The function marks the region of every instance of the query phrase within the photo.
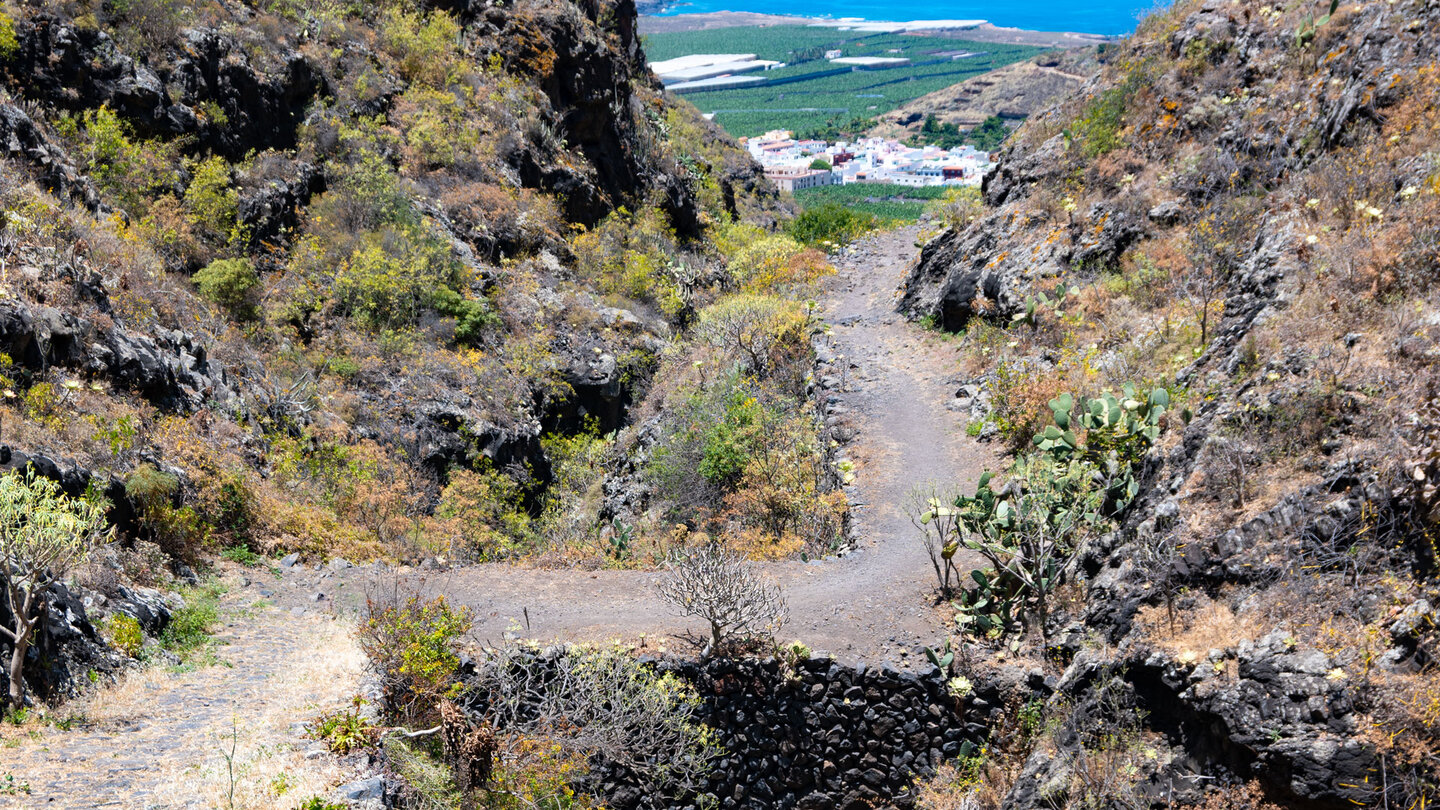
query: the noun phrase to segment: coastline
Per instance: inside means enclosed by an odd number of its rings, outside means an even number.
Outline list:
[[[736,27],[760,27],[784,25],[820,25],[832,27],[852,26],[885,30],[890,29],[973,41],[1063,48],[1084,47],[1121,40],[1122,36],[1071,32],[1039,31],[997,26],[987,22],[955,20],[931,20],[911,22],[876,21],[778,15],[753,12],[722,11],[692,14],[656,15],[651,10],[661,8],[660,4],[646,4],[641,7],[639,33],[647,34],[709,30]]]

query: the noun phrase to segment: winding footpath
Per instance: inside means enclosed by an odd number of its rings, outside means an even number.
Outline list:
[[[150,668],[63,710],[81,717],[69,731],[34,722],[25,727],[0,729],[0,780],[10,773],[31,792],[8,795],[0,781],[0,807],[91,808],[284,807],[354,776],[352,770],[303,737],[302,724],[359,691],[362,662],[346,619],[376,580],[375,568],[297,567],[277,576],[225,566],[226,600],[214,655],[223,663],[179,672]],[[833,327],[831,351],[849,364],[841,386],[830,392],[858,432],[847,450],[858,468],[851,491],[859,547],[840,558],[765,566],[784,585],[790,620],[781,633],[849,662],[925,665],[921,648],[944,635],[946,615],[930,605],[933,572],[903,507],[913,487],[930,481],[972,485],[995,454],[964,435],[964,418],[944,407],[955,391],[955,345],[922,332],[894,313],[894,302],[919,230],[908,228],[869,237],[846,252],[826,290],[825,318]],[[508,631],[543,640],[598,641],[617,639],[688,652],[676,639],[700,628],[674,616],[654,593],[654,572],[540,570],[494,563],[427,575],[426,585],[475,611],[477,641],[499,643]],[[225,762],[233,744],[234,772]]]
[[[859,432],[847,449],[858,468],[852,491],[860,547],[840,558],[766,565],[784,587],[790,619],[780,633],[845,660],[903,665],[944,635],[944,616],[929,605],[934,573],[903,508],[913,487],[929,482],[973,484],[986,466],[996,467],[996,454],[965,435],[965,419],[944,406],[954,396],[958,357],[954,343],[925,333],[894,312],[897,291],[915,249],[917,226],[874,235],[854,245],[837,262],[839,273],[827,283],[824,317],[832,327],[832,350],[851,364],[841,391],[833,392]],[[636,640],[643,633],[653,646],[701,629],[674,616],[654,593],[655,573],[631,571],[562,571],[522,569],[498,564],[467,567],[438,576],[434,587],[474,609],[481,641],[499,642],[507,631],[544,640]]]

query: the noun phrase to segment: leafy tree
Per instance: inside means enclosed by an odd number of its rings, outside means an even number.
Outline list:
[[[48,588],[86,556],[92,546],[102,537],[106,505],[100,497],[73,499],[64,493],[57,482],[37,475],[32,467],[23,472],[13,472],[0,477],[0,561],[5,565],[0,570],[12,626],[0,626],[0,633],[12,643],[8,698],[13,707],[22,705],[26,694],[22,668],[37,628],[48,612]]]
[[[979,125],[971,129],[966,135],[965,140],[978,149],[985,151],[992,151],[997,148],[1008,138],[1010,131],[1003,119],[998,116],[990,116]]]
[[[813,170],[830,171],[833,167],[826,159],[817,157],[810,164],[809,168]]]
[[[950,149],[960,146],[965,139],[958,126],[952,123],[942,123],[933,115],[928,115],[922,125],[920,133],[915,137],[911,139],[913,144],[918,145],[928,144],[937,146],[943,149]]]

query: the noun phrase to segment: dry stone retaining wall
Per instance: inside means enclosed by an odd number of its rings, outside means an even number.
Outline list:
[[[978,725],[968,730],[939,670],[916,674],[887,667],[847,666],[820,654],[788,668],[776,659],[656,663],[695,685],[704,701],[703,720],[716,729],[724,750],[703,792],[689,807],[782,808],[856,810],[860,808],[913,806],[915,776],[932,774],[939,763],[958,754],[962,740],[984,730]],[[612,807],[643,806],[645,797],[627,796],[623,784],[613,783],[601,786]]]

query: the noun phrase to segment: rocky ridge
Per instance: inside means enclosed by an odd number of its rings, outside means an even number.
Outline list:
[[[1429,331],[1388,328],[1392,301],[1433,320],[1428,279],[1435,255],[1408,235],[1434,232],[1438,145],[1432,84],[1405,79],[1435,73],[1437,7],[1426,3],[1341,3],[1336,14],[1194,1],[1152,16],[1075,98],[1027,121],[983,184],[984,211],[925,242],[902,291],[901,311],[965,338],[988,361],[956,397],[982,435],[1029,447],[1027,424],[1048,424],[1047,400],[1066,389],[1085,395],[1153,379],[1189,398],[1141,467],[1139,494],[1116,529],[1081,548],[1071,569],[1077,602],[1051,621],[1043,654],[1065,665],[1047,705],[1059,728],[1009,784],[1005,807],[1055,806],[1104,795],[1133,806],[1205,802],[1211,792],[1253,783],[1264,801],[1295,808],[1377,805],[1426,794],[1436,764],[1431,753],[1405,753],[1372,733],[1376,721],[1432,742],[1436,728],[1404,709],[1432,689],[1434,634],[1399,616],[1430,615],[1436,567],[1416,468],[1404,466],[1430,422],[1433,369],[1403,359],[1405,339],[1429,346]],[[1102,755],[1137,768],[1130,780],[1095,773]],[[1409,400],[1390,414],[1371,398],[1383,391]],[[1127,760],[1116,739],[1142,746],[1147,756]]]

